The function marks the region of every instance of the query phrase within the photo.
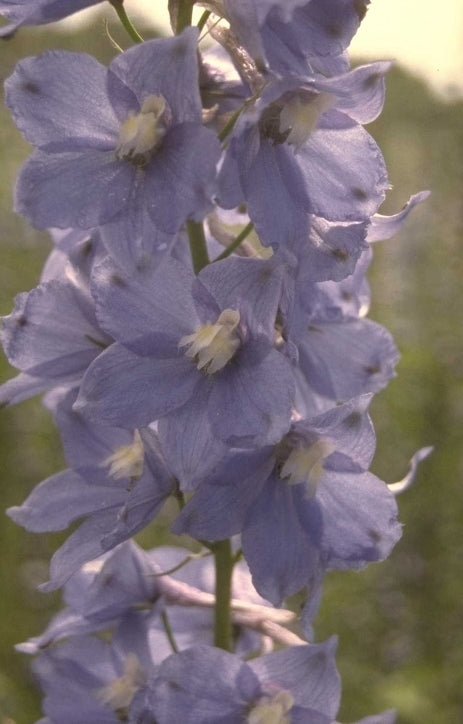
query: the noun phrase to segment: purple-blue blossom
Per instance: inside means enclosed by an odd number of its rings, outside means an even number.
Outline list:
[[[175,234],[187,219],[200,219],[211,209],[219,147],[215,134],[204,127],[201,118],[196,47],[197,31],[188,27],[179,37],[152,40],[118,55],[106,69],[89,55],[54,51],[21,61],[6,83],[6,101],[21,132],[37,149],[26,163],[19,175],[15,197],[15,209],[37,227],[78,227],[87,229],[110,222],[132,220],[134,234],[143,221],[137,217],[146,215],[155,229]]]
[[[88,368],[77,403],[82,413],[107,423],[134,426],[144,425],[189,405],[189,415],[202,419],[206,408],[209,427],[215,436],[226,443],[259,444],[275,442],[288,430],[294,395],[293,373],[289,362],[274,346],[274,325],[281,292],[282,274],[281,265],[265,260],[229,258],[206,267],[196,279],[190,270],[171,259],[154,271],[147,267],[130,276],[110,264],[104,264],[96,271],[94,285],[99,321],[117,340]]]
[[[84,419],[71,409],[76,393],[70,391],[57,406],[56,421],[62,434],[65,453],[71,467],[48,478],[35,488],[23,504],[9,509],[8,513],[11,518],[31,532],[42,532],[66,529],[73,521],[85,519],[53,556],[50,566],[50,582],[44,586],[49,590],[61,586],[84,562],[94,559],[117,544],[130,538],[152,521],[166,500],[175,490],[175,484],[163,458],[155,433],[149,429],[130,431],[116,427],[96,425]]]
[[[223,207],[232,208],[245,201],[263,245],[290,247],[298,256],[304,256],[306,246],[313,257],[321,245],[321,253],[326,252],[317,237],[327,235],[324,222],[358,222],[350,230],[347,253],[357,258],[365,245],[366,227],[362,226],[376,211],[384,199],[388,184],[384,161],[377,145],[361,125],[374,119],[380,113],[384,96],[383,76],[391,64],[378,63],[361,67],[333,78],[308,79],[291,75],[268,82],[256,102],[243,112],[233,131],[221,170],[219,202]],[[318,233],[311,237],[311,225],[320,216]],[[326,275],[317,280],[340,277]]]
[[[200,486],[172,526],[176,533],[186,532],[197,538],[217,540],[240,533],[244,556],[250,568],[255,586],[261,595],[278,605],[284,597],[295,593],[308,584],[318,571],[333,568],[360,568],[372,561],[385,559],[401,535],[401,528],[397,521],[397,508],[394,497],[383,482],[367,471],[373,457],[375,442],[373,427],[366,412],[371,396],[366,396],[333,409],[314,418],[293,423],[291,430],[276,446],[247,451],[232,450]]]
[[[147,685],[145,693],[140,692],[134,702],[139,715],[135,723],[147,721],[141,717],[151,714],[158,724],[169,724],[180,721],[189,724],[234,724],[241,721],[251,724],[266,722],[309,724],[331,724],[338,710],[340,693],[339,677],[334,660],[336,642],[332,639],[323,644],[295,647],[256,658],[245,663],[235,655],[212,647],[198,646],[173,655],[164,661]]]

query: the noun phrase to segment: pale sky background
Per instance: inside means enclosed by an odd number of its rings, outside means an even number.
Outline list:
[[[373,59],[395,59],[418,74],[428,79],[437,92],[445,94],[453,88],[463,95],[463,0],[372,0],[368,13],[351,45],[351,54]],[[133,20],[140,12],[144,14],[147,20],[168,23],[166,7],[168,0],[125,0],[125,7]],[[87,18],[93,10],[89,10],[74,17]]]

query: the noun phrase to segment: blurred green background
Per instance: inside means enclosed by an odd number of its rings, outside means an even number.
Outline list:
[[[463,336],[460,328],[463,311],[463,206],[462,183],[463,157],[463,102],[458,99],[439,101],[423,83],[396,67],[388,76],[386,106],[381,118],[368,128],[383,149],[393,187],[381,211],[392,214],[400,209],[411,193],[429,187],[433,196],[413,213],[404,230],[395,239],[377,245],[370,278],[373,294],[372,318],[386,325],[393,333],[402,355],[397,378],[375,399],[372,412],[378,434],[378,450],[372,471],[388,481],[400,479],[406,471],[408,459],[417,448],[433,443],[436,452],[421,466],[415,486],[399,499],[404,536],[388,561],[360,573],[331,574],[326,584],[324,602],[315,626],[318,640],[337,632],[340,639],[338,660],[343,680],[342,721],[351,721],[385,708],[397,708],[400,724],[456,724],[463,721],[463,471],[462,441],[463,409]],[[28,534],[3,516],[1,521],[0,672],[0,724],[30,724],[40,715],[40,704],[26,657],[13,652],[13,644],[41,631],[59,604],[59,594],[38,594],[36,584],[47,578],[47,562],[64,536],[39,536]],[[48,236],[33,230],[11,212],[11,188],[19,166],[30,151],[2,107],[0,111],[0,314],[10,313],[15,293],[34,287],[50,247]],[[35,484],[64,466],[57,436],[39,401],[32,400],[0,414],[1,509],[21,503]],[[0,46],[2,80],[9,75],[18,59],[48,48],[84,49],[106,63],[114,54],[100,21],[91,29],[68,35],[47,29],[25,30]],[[1,381],[14,374],[1,360]],[[110,32],[126,47],[125,36],[113,27]]]

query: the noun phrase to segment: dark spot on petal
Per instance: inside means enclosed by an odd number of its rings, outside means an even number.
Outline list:
[[[309,332],[313,332],[322,333],[323,335],[323,330],[320,328],[314,325],[309,325],[307,329],[308,329]]]
[[[372,529],[368,530],[368,535],[373,542],[375,543],[379,543],[381,540],[381,534],[376,531]]]
[[[341,26],[337,24],[333,24],[331,25],[327,25],[325,28],[327,34],[329,35],[333,38],[338,38],[342,37],[343,33],[342,26]]]
[[[27,324],[27,320],[25,316],[22,315],[15,320],[18,327],[23,327]]]
[[[358,187],[351,187],[351,192],[355,199],[356,199],[360,201],[364,201],[369,198],[368,197],[368,193],[362,189]]]
[[[375,87],[380,80],[382,76],[378,73],[373,73],[364,80],[363,84],[366,89]]]
[[[40,87],[35,83],[31,81],[25,81],[22,85],[22,89],[30,93],[36,94],[40,93]]]
[[[364,370],[367,374],[371,375],[379,373],[381,371],[381,367],[378,365],[369,365],[365,367],[364,366]]]
[[[345,418],[344,423],[347,427],[352,428],[358,426],[361,421],[362,417],[361,413],[357,411],[354,411],[349,415]]]
[[[117,286],[124,287],[126,286],[126,283],[124,279],[119,275],[115,273],[112,273],[109,278],[109,282]]]
[[[338,260],[343,262],[348,261],[349,257],[348,253],[344,250],[343,249],[335,248],[336,249],[331,249],[331,253],[334,258]]]
[[[352,300],[352,294],[345,290],[343,292],[342,290],[341,296],[344,301],[348,302]]]
[[[182,689],[182,687],[174,680],[167,680],[166,683],[169,687],[171,689],[175,691],[181,691]]]

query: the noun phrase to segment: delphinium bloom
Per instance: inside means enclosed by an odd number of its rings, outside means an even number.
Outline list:
[[[174,493],[175,487],[171,474],[165,464],[155,433],[149,429],[130,431],[115,427],[93,425],[71,410],[76,394],[72,390],[57,405],[56,420],[62,435],[66,457],[71,467],[52,476],[41,483],[21,506],[10,508],[8,514],[17,522],[29,530],[37,532],[66,529],[74,520],[85,519],[53,556],[50,568],[51,580],[47,588],[58,588],[84,562],[93,559],[122,541],[127,540],[153,520],[168,496]]]
[[[150,721],[149,714],[159,724],[170,724],[181,721],[187,724],[234,724],[241,722],[248,724],[260,724],[264,722],[312,724],[331,724],[338,710],[340,690],[339,679],[334,660],[335,640],[330,640],[323,644],[300,646],[262,656],[245,663],[235,655],[216,648],[198,646],[173,655],[164,661],[148,683],[145,692],[141,691],[134,700],[133,713],[139,711],[139,717],[132,720],[136,723]]]
[[[113,221],[146,214],[155,228],[175,234],[188,218],[201,219],[210,208],[219,151],[216,135],[202,125],[196,48],[198,31],[188,27],[179,37],[153,40],[132,48],[117,56],[107,70],[89,55],[54,51],[21,61],[6,83],[6,102],[26,139],[38,147],[20,172],[16,190],[16,209],[38,228],[55,227],[91,228]]]
[[[74,636],[69,640],[45,650],[31,665],[44,693],[42,708],[47,718],[41,721],[48,724],[118,724],[122,721],[128,721],[128,709],[136,692],[143,686],[154,667],[146,641],[146,631],[135,617],[118,630],[110,642],[89,636]]]
[[[359,568],[386,557],[401,534],[395,499],[384,483],[367,471],[373,456],[375,440],[372,426],[366,411],[371,396],[365,396],[310,419],[293,423],[291,430],[276,446],[249,451],[232,450],[200,486],[173,525],[175,532],[187,532],[194,537],[214,540],[240,533],[244,556],[250,567],[254,584],[261,595],[276,604],[307,585],[319,569],[340,568]]]
[[[159,663],[173,652],[165,626],[166,616],[178,651],[199,644],[213,645],[213,599],[215,576],[212,556],[194,557],[189,550],[179,547],[160,546],[150,551],[144,551],[132,541],[127,541],[100,557],[84,564],[63,586],[63,595],[66,607],[53,618],[43,633],[16,646],[17,651],[35,655],[59,641],[72,636],[110,631],[138,618],[138,626],[144,626],[149,635],[152,661]],[[263,647],[262,632],[251,629],[252,615],[289,622],[296,617],[287,611],[274,611],[257,593],[252,585],[248,567],[241,559],[234,569],[232,583],[233,602],[239,602],[241,609],[235,615],[235,652],[244,656]],[[251,616],[247,626],[239,623],[244,612]]]
[[[190,416],[203,420],[206,409],[208,424],[215,437],[227,443],[239,440],[243,444],[264,444],[277,441],[289,427],[294,393],[293,373],[288,360],[274,348],[274,325],[282,284],[281,267],[271,261],[230,258],[206,267],[196,278],[190,270],[171,259],[156,270],[142,269],[135,275],[127,275],[110,263],[102,264],[95,273],[94,288],[100,323],[119,341],[108,348],[88,370],[77,403],[83,414],[106,423],[139,426],[179,410],[187,403]]]
[[[255,103],[243,112],[232,133],[221,172],[220,204],[230,209],[245,200],[263,245],[288,246],[301,257],[306,245],[310,244],[310,228],[314,216],[332,222],[366,222],[383,201],[388,184],[383,158],[378,147],[361,125],[374,119],[381,110],[384,93],[382,78],[390,64],[378,63],[359,68],[334,78],[300,78],[292,76],[277,79],[268,83]],[[357,224],[351,243],[356,249],[364,242],[366,229]],[[314,238],[311,243],[316,249],[317,243]]]
[[[98,236],[94,234],[93,238],[79,233],[69,232],[63,239],[63,253],[56,250],[51,255],[44,272],[42,283],[30,292],[20,294],[16,297],[14,310],[9,315],[2,318],[0,336],[3,348],[9,362],[21,372],[17,377],[0,386],[0,399],[3,404],[10,404],[58,386],[77,387],[84,372],[92,360],[114,340],[100,328],[95,315],[95,305],[89,289],[89,275],[95,259],[101,258],[102,251]],[[68,242],[72,250],[65,249]]]
[[[0,27],[0,37],[7,37],[16,31],[19,27],[26,26],[47,24],[64,18],[85,8],[101,3],[104,0],[0,0],[0,16],[2,16],[10,21],[8,25]]]

